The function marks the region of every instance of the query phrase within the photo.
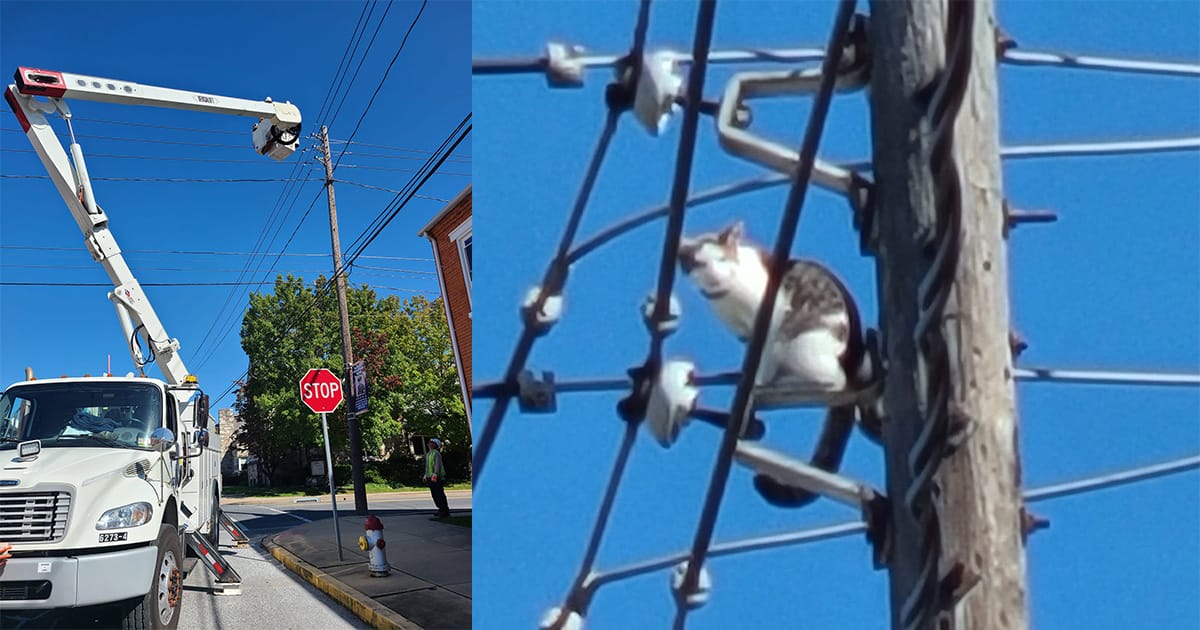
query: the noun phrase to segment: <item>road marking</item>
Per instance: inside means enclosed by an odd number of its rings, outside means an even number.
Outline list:
[[[277,513],[293,517],[307,523],[311,523],[311,520],[294,514],[266,506],[259,506]]]

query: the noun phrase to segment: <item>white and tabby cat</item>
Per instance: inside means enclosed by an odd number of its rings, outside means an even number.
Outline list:
[[[832,271],[814,260],[791,259],[780,284],[767,341],[755,383],[775,387],[794,385],[802,389],[836,392],[866,388],[873,377],[872,363],[865,347],[858,308],[848,289]],[[681,239],[678,256],[680,267],[708,300],[720,320],[744,343],[752,333],[756,314],[769,281],[770,253],[743,240],[743,223],[738,221],[718,232]],[[832,473],[838,470],[855,421],[854,402],[830,408],[811,464]],[[763,474],[754,479],[756,489],[772,504],[795,507],[811,502],[816,496],[801,488],[787,486]]]

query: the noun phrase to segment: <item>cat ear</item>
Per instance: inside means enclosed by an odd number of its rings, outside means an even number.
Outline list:
[[[725,228],[721,231],[719,237],[722,244],[729,245],[735,247],[739,244],[743,236],[744,230],[744,221],[738,220]]]
[[[739,220],[728,226],[722,230],[719,236],[719,240],[725,251],[727,256],[731,259],[736,260],[738,250],[744,231],[744,226],[743,222]]]

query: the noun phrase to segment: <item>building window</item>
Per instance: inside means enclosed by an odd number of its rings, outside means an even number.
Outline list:
[[[467,290],[468,303],[471,304],[472,264],[472,230],[471,219],[469,216],[463,223],[450,232],[449,239],[456,244],[460,258],[460,264],[463,271],[464,282]]]
[[[472,277],[472,270],[471,249],[472,237],[470,235],[462,241],[461,248],[463,252],[466,264],[466,271],[468,279]]]

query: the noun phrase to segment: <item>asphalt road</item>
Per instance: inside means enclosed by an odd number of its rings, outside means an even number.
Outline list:
[[[225,500],[222,509],[246,530],[251,543],[248,547],[237,549],[223,530],[220,551],[243,579],[242,595],[213,595],[213,578],[198,564],[187,577],[179,624],[179,630],[239,630],[245,628],[268,627],[272,630],[370,628],[341,605],[282,566],[260,544],[264,537],[301,524],[332,517],[327,495],[316,502],[296,502],[294,498]],[[4,628],[106,628],[112,626],[111,615],[105,608],[78,610],[69,615],[49,614],[14,624],[13,617],[6,617]],[[434,507],[429,493],[367,495],[370,510],[408,510],[433,513]],[[472,499],[468,496],[448,498],[452,509],[470,509]],[[353,497],[339,496],[339,514],[354,512]]]

